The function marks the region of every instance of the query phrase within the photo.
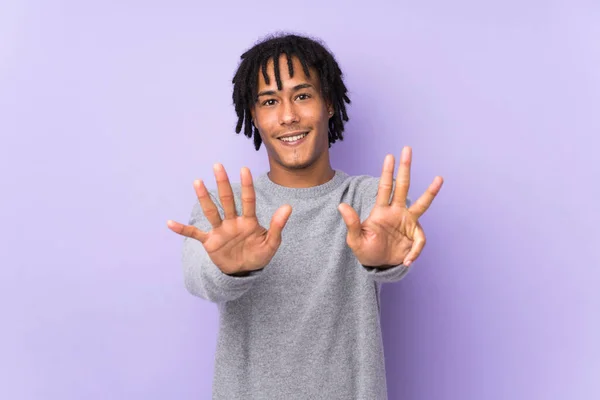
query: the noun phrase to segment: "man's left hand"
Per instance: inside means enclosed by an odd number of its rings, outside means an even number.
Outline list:
[[[405,147],[402,152],[394,193],[391,199],[394,179],[394,167],[395,163],[393,155],[387,155],[384,162],[375,205],[367,219],[361,223],[358,213],[349,205],[342,203],[338,208],[348,229],[347,243],[361,264],[365,266],[384,268],[402,264],[408,266],[417,259],[425,245],[426,238],[418,219],[426,212],[441,188],[443,181],[442,177],[436,177],[422,196],[407,209],[407,198],[410,182],[410,172],[412,152],[411,147]]]

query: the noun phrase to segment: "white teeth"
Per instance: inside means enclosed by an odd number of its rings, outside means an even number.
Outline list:
[[[284,138],[279,139],[286,142],[293,142],[303,138],[303,137],[307,136],[307,133],[303,133],[305,134],[302,134],[290,137]]]

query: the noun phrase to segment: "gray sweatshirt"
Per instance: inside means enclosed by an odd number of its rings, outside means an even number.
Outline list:
[[[385,367],[380,322],[380,283],[398,281],[410,270],[402,265],[383,270],[363,267],[346,244],[347,229],[337,207],[343,201],[353,206],[363,220],[367,218],[375,202],[379,179],[367,176],[351,176],[337,170],[334,178],[323,185],[309,188],[287,188],[274,183],[264,174],[255,179],[256,213],[260,224],[268,229],[272,215],[283,204],[291,205],[292,213],[283,231],[281,246],[269,264],[261,270],[244,277],[237,277],[223,274],[210,259],[199,241],[184,238],[183,267],[186,288],[194,295],[215,303],[218,307],[220,319],[213,383],[213,399],[264,399],[268,400],[317,399],[360,399],[371,400],[387,398]],[[189,224],[205,231],[211,230],[199,204],[195,204]],[[232,183],[238,215],[241,215],[241,185]],[[211,196],[223,215],[216,190],[210,190]]]

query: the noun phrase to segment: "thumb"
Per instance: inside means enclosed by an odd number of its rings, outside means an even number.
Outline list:
[[[352,244],[357,243],[360,238],[361,232],[361,224],[359,216],[355,210],[349,205],[342,202],[338,207],[338,208],[347,227],[348,231],[348,238],[349,246],[351,242]]]
[[[277,248],[281,242],[281,237],[282,231],[286,224],[292,211],[292,207],[288,205],[284,205],[277,210],[274,214],[271,220],[270,226],[268,232],[267,241],[270,246],[274,248]]]

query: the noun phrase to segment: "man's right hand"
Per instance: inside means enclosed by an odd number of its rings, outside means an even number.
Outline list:
[[[273,216],[268,230],[260,225],[256,217],[256,198],[251,174],[249,168],[242,168],[241,172],[242,200],[242,215],[237,216],[233,192],[226,172],[222,164],[216,164],[214,170],[220,200],[224,211],[224,219],[222,219],[204,184],[201,180],[194,181],[194,187],[204,214],[212,226],[212,230],[208,232],[201,231],[194,226],[181,224],[170,219],[166,225],[174,232],[201,242],[214,264],[224,273],[230,275],[242,275],[264,268],[271,260],[280,246],[282,231],[292,211],[291,206],[285,205],[279,208]]]

